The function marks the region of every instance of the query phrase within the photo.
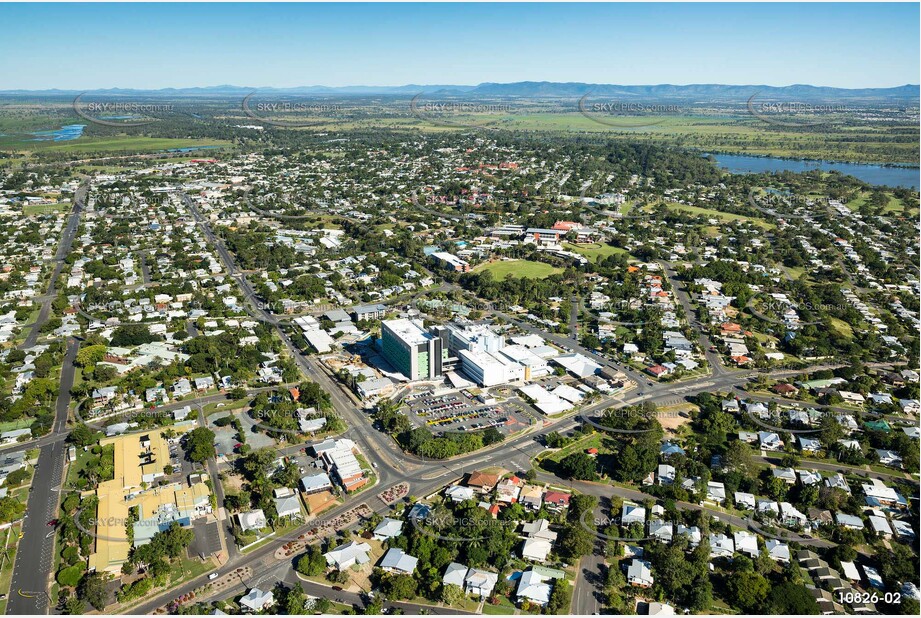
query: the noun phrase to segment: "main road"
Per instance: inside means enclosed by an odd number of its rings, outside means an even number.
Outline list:
[[[47,526],[47,522],[57,516],[66,448],[63,438],[67,431],[67,421],[75,372],[74,363],[79,346],[79,340],[70,339],[64,356],[55,411],[55,418],[50,434],[42,439],[22,525],[22,534],[15,559],[6,614],[47,614],[52,603],[47,591],[54,566],[54,529]],[[22,346],[26,348],[35,345],[42,327],[50,317],[51,303],[56,293],[56,285],[78,229],[87,189],[84,184],[75,192],[73,209],[63,232],[57,251],[54,266],[39,316]],[[35,448],[37,444],[32,443],[28,447]]]

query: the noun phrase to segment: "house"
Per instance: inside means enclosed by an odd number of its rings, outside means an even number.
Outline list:
[[[301,490],[306,494],[311,494],[325,491],[332,490],[333,486],[330,478],[324,471],[316,474],[306,476],[300,479]]]
[[[764,499],[758,500],[757,511],[762,515],[773,518],[779,514],[779,506],[776,501]]]
[[[789,563],[791,557],[789,545],[786,544],[774,539],[767,539],[765,544],[769,557],[778,562]]]
[[[864,530],[864,524],[861,518],[859,517],[840,512],[835,515],[836,523],[842,527],[853,530]]]
[[[713,481],[707,483],[707,496],[706,500],[714,503],[721,504],[725,501],[726,493],[724,484],[720,482],[711,482]]]
[[[554,511],[560,511],[566,508],[568,508],[571,494],[557,491],[547,491],[543,497],[544,503],[549,510]],[[521,497],[518,498],[521,502]]]
[[[406,553],[401,549],[397,548],[390,548],[379,563],[379,567],[385,571],[390,573],[407,574],[411,575],[415,570],[418,559]]]
[[[240,527],[243,531],[258,530],[266,527],[267,523],[266,517],[262,509],[256,509],[251,511],[240,513],[237,516]]]
[[[791,468],[772,468],[772,473],[773,477],[778,478],[782,480],[789,485],[795,485],[797,478],[796,471]]]
[[[450,585],[455,585],[461,588],[464,588],[466,575],[468,571],[468,567],[456,562],[451,562],[447,567],[442,580],[443,586]]]
[[[496,501],[511,504],[517,502],[520,492],[520,488],[521,482],[518,478],[513,476],[499,482],[496,487]]]
[[[519,493],[518,502],[525,508],[536,511],[541,509],[543,501],[543,489],[538,486],[526,484]],[[568,494],[559,494],[567,496],[565,500],[567,506],[568,506]]]
[[[400,535],[402,530],[403,521],[385,517],[377,527],[373,531],[373,538],[381,542]]]
[[[654,583],[654,579],[651,571],[651,567],[650,563],[642,560],[633,559],[627,570],[627,579],[628,583],[634,586],[642,588],[650,588]]]
[[[639,523],[641,526],[645,526],[646,512],[646,508],[634,504],[624,503],[621,516],[621,525],[627,527],[635,523]]]
[[[753,494],[741,492],[735,492],[734,497],[736,508],[754,510],[756,505],[755,498]]]
[[[340,571],[349,568],[354,565],[364,565],[370,561],[369,553],[372,548],[366,543],[357,543],[352,541],[323,554],[328,566],[333,567]]]
[[[764,450],[777,451],[783,450],[784,445],[778,434],[774,432],[768,432],[762,431],[758,433],[760,448]]]
[[[787,526],[796,527],[805,527],[808,520],[805,514],[802,513],[791,504],[788,502],[780,502],[780,514],[782,522]]]
[[[541,574],[538,570],[530,569],[521,574],[518,587],[516,591],[516,595],[518,602],[526,601],[530,603],[545,606],[549,601],[552,589],[550,585],[546,583],[552,578]]]
[[[800,448],[803,453],[817,453],[822,450],[822,445],[820,441],[816,439],[800,435],[797,437]]]
[[[710,551],[710,558],[731,558],[735,551],[735,545],[733,539],[723,534],[709,534]]]
[[[659,464],[657,472],[657,483],[660,485],[670,485],[674,482],[676,474],[676,470],[673,466],[666,464]]]
[[[884,538],[889,538],[892,536],[893,532],[886,518],[879,515],[871,515],[868,517],[871,527],[875,533]]]
[[[901,467],[902,459],[900,455],[892,450],[880,449],[875,449],[880,463],[892,467],[899,468]]]
[[[651,520],[649,523],[649,536],[655,538],[664,543],[670,543],[672,540],[674,532],[672,523],[659,520]]]
[[[279,518],[284,517],[297,517],[301,515],[300,502],[296,495],[290,495],[288,496],[278,497],[274,499],[277,513]]]
[[[535,562],[542,563],[546,561],[549,554],[552,549],[553,543],[551,540],[544,538],[529,538],[524,541],[522,548],[522,558]]]
[[[466,594],[475,595],[484,598],[489,597],[498,581],[498,574],[480,569],[471,568],[467,573],[465,578],[463,587]]]
[[[481,493],[488,493],[494,490],[499,480],[499,476],[495,474],[490,474],[478,471],[474,471],[470,475],[467,481],[466,485]]]
[[[275,603],[273,592],[269,591],[264,592],[257,588],[253,588],[245,595],[240,599],[239,604],[242,608],[246,608],[249,612],[261,612]]]
[[[683,524],[678,524],[676,530],[676,534],[688,537],[690,549],[694,549],[699,545],[702,539],[702,534],[700,529],[696,526],[687,527]]]
[[[834,488],[843,490],[848,494],[852,493],[844,475],[840,473],[836,473],[836,474],[825,479],[825,485],[830,488]]]
[[[12,430],[0,433],[0,441],[4,444],[9,444],[14,443],[28,439],[31,439],[32,435],[32,431],[29,427],[20,429]]]
[[[733,534],[734,538],[735,548],[737,552],[747,554],[752,558],[757,558],[760,552],[759,549],[757,536],[752,533],[745,531],[737,531]]]
[[[805,486],[817,485],[822,482],[823,478],[819,472],[807,470],[796,470],[801,484]]]
[[[452,485],[445,489],[445,496],[451,499],[453,503],[458,503],[473,499],[474,495],[474,491],[473,488],[456,485]]]

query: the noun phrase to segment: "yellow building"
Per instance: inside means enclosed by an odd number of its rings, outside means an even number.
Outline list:
[[[114,479],[100,483],[96,491],[98,502],[96,522],[96,547],[89,559],[88,567],[90,571],[107,571],[117,574],[128,557],[132,544],[127,535],[126,528],[131,508],[137,507],[136,521],[133,525],[134,546],[147,543],[156,532],[166,529],[173,520],[185,524],[211,512],[210,489],[205,483],[196,483],[190,487],[180,483],[158,486],[156,481],[165,476],[164,468],[170,461],[168,440],[163,436],[164,429],[143,433],[127,434],[101,440],[100,446],[114,445]]]

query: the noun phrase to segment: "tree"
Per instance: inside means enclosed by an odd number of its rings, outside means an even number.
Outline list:
[[[63,612],[68,615],[82,615],[85,611],[85,602],[76,596],[69,596],[64,603]]]
[[[70,442],[79,447],[84,447],[93,444],[96,440],[96,433],[84,423],[80,423],[73,428],[68,438]]]
[[[382,583],[381,588],[387,596],[392,599],[411,599],[416,596],[417,588],[417,584],[414,577],[404,574],[387,577]]]
[[[446,584],[442,586],[441,600],[446,604],[451,605],[458,605],[464,598],[464,591],[460,586],[453,584]]]
[[[557,549],[560,556],[573,561],[592,552],[594,545],[595,537],[579,523],[571,522],[562,528],[559,534]]]
[[[771,587],[768,580],[761,575],[752,571],[732,573],[728,578],[726,584],[727,595],[732,605],[745,613],[755,613],[767,597]]]
[[[189,432],[186,439],[185,448],[190,460],[195,462],[202,463],[216,456],[216,450],[214,445],[215,433],[209,429],[204,427],[198,427]]]
[[[786,582],[773,586],[763,606],[763,613],[775,615],[814,615],[820,613],[820,609],[814,597],[808,592],[804,586],[789,582]]]
[[[92,345],[80,349],[77,353],[74,363],[78,366],[84,368],[90,368],[105,358],[106,349],[106,345]]]
[[[320,576],[325,572],[327,565],[322,553],[317,545],[310,545],[307,551],[298,561],[295,569],[300,573],[307,576]]]
[[[584,453],[572,453],[559,462],[559,471],[561,475],[567,478],[583,480],[594,480],[596,477],[595,459]]]
[[[86,600],[96,609],[101,611],[105,608],[108,595],[106,588],[106,580],[103,574],[97,572],[85,575],[78,588],[78,593],[79,597]]]
[[[572,596],[572,590],[569,583],[562,579],[558,579],[554,584],[546,609],[548,614],[568,614]]]

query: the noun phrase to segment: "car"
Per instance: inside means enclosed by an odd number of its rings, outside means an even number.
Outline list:
[[[49,526],[56,526],[58,523],[58,519],[53,519],[47,522],[48,527]]]
[[[340,586],[332,586],[332,590],[337,591],[341,591],[344,589]]]
[[[377,468],[378,466],[376,462],[372,462],[372,466],[373,468]]]
[[[211,580],[217,579],[219,576],[220,575],[216,572],[212,572],[214,573],[209,574],[208,579]]]

